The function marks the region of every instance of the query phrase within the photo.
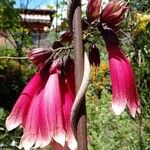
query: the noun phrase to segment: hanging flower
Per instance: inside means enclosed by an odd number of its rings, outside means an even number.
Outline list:
[[[111,0],[105,7],[102,11],[100,15],[100,24],[98,25],[98,29],[102,34],[105,41],[109,57],[109,63],[110,73],[112,88],[112,100],[111,109],[115,114],[120,115],[122,112],[126,107],[127,106],[132,117],[135,117],[137,112],[140,113],[140,101],[135,82],[134,74],[132,70],[131,66],[128,60],[119,45],[120,45],[117,35],[117,31],[119,30],[119,26],[124,17],[124,14],[127,10],[126,4],[123,0],[119,1],[115,0]]]
[[[60,42],[64,43],[71,42],[72,42],[73,38],[73,36],[71,32],[69,31],[65,31],[60,37]]]
[[[127,104],[127,106],[132,117],[136,117],[135,116],[137,112],[140,113],[140,101],[139,97],[135,83],[134,73],[133,72],[130,64],[128,60],[124,54],[119,46],[119,42],[117,36],[113,30],[106,28],[103,31],[103,35],[106,43],[107,51],[108,49],[109,59],[110,74],[112,85],[112,93],[113,97],[112,104],[111,108],[114,113],[115,111],[115,114],[120,115],[121,113],[125,108]]]
[[[22,94],[20,95],[25,97],[19,99],[16,104],[11,113],[8,117],[6,121],[6,125],[7,129],[11,130],[18,126],[18,125],[23,124],[23,135],[21,139],[19,147],[21,148],[23,147],[27,150],[34,146],[35,148],[39,147],[42,148],[48,145],[52,145],[53,149],[58,150],[54,145],[57,143],[65,150],[66,147],[71,150],[75,150],[77,147],[77,143],[73,134],[70,124],[70,118],[71,108],[75,97],[74,78],[73,74],[72,76],[73,61],[72,59],[70,64],[72,68],[64,69],[66,70],[65,74],[62,73],[64,67],[63,64],[62,59],[56,59],[53,63],[49,69],[39,70],[48,77],[43,80],[40,74],[36,74],[34,78],[29,82]],[[11,123],[16,123],[17,120],[17,124],[12,125]]]
[[[71,150],[75,150],[77,148],[77,144],[73,133],[72,130],[70,122],[71,109],[75,98],[75,88],[74,71],[74,65],[72,60],[71,59],[67,59],[67,61],[65,63],[65,76],[62,77],[60,81],[60,85],[63,85],[61,86],[60,86],[62,102],[63,104],[63,108],[64,124],[64,129],[66,133],[66,142],[68,146]]]

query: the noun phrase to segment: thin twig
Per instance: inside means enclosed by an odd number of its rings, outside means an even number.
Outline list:
[[[52,51],[55,52],[56,52],[60,50],[69,50],[74,48],[72,46],[68,46],[66,47],[60,47]]]
[[[29,58],[27,57],[17,57],[5,56],[1,56],[0,59],[11,59],[18,60],[19,59],[20,60],[24,60]]]

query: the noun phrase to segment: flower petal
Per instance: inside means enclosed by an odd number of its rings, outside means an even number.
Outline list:
[[[67,67],[65,77],[62,76],[62,79],[60,81],[61,93],[63,108],[64,121],[64,125],[66,133],[66,143],[68,147],[72,150],[76,150],[77,148],[77,142],[75,138],[71,127],[70,118],[72,106],[75,98],[75,84],[74,69],[74,65],[73,60],[69,59],[71,60],[68,60],[68,65],[65,67]]]
[[[28,111],[30,104],[34,95],[37,90],[41,85],[43,81],[42,80],[41,75],[38,73],[33,76],[33,77],[26,86],[22,92],[12,110],[12,111],[8,117],[7,116],[6,123],[6,127],[8,131],[9,129],[9,131],[17,127],[18,125],[23,124],[24,127],[24,125]]]
[[[47,115],[45,116],[50,116],[47,118],[48,120],[51,132],[51,136],[52,135],[54,140],[59,143],[60,143],[63,147],[65,143],[65,134],[63,120],[62,104],[61,99],[59,83],[59,73],[53,73],[55,74],[51,74],[44,89],[44,99],[43,104],[45,108]]]
[[[110,69],[110,73],[112,84],[112,93],[113,97],[112,104],[112,109],[115,113],[116,115],[120,115],[121,113],[125,108],[127,103],[126,86],[126,78],[125,65],[124,60],[119,57],[121,57],[121,53],[118,53],[116,49],[110,49],[109,52],[109,59]]]
[[[42,92],[42,89],[41,91],[39,90],[34,97],[31,103],[27,118],[24,130],[24,133],[21,139],[20,145],[26,149],[30,149],[35,143],[37,139],[38,135],[39,127],[40,129],[39,123],[39,119],[38,121],[40,114],[39,115],[40,104],[40,100]]]

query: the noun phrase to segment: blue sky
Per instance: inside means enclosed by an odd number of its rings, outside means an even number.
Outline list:
[[[55,6],[56,2],[56,0],[15,0],[16,2],[16,3],[15,7],[20,8],[21,7],[25,7],[26,9],[27,1],[29,1],[27,9],[28,8],[42,8],[40,9],[48,7],[46,6],[49,5]],[[60,2],[60,0],[57,1]]]

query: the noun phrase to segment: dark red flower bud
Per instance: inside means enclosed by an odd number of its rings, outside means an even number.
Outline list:
[[[86,12],[87,18],[89,22],[92,22],[99,18],[100,14],[100,12],[101,0],[89,0],[87,6]]]
[[[89,51],[89,60],[91,65],[98,67],[100,64],[100,55],[99,48],[93,43]]]
[[[114,30],[119,26],[121,22],[124,18],[124,13],[127,11],[128,7],[126,7],[126,4],[124,0],[116,1],[118,0],[113,0],[109,2],[103,10],[101,14],[101,18],[100,18],[102,23],[104,23],[109,27],[113,28]]]
[[[35,49],[30,49],[29,53],[28,54],[29,59],[33,64],[38,65],[42,64],[43,63],[50,57],[53,52],[53,50],[49,48],[50,49],[42,48],[33,48]]]
[[[69,31],[67,31],[63,33],[60,37],[60,42],[64,43],[71,42],[72,42],[73,38],[73,36],[71,32]]]

